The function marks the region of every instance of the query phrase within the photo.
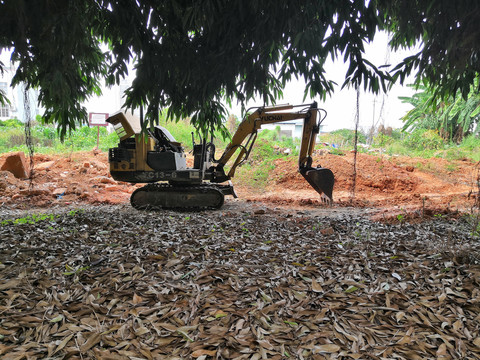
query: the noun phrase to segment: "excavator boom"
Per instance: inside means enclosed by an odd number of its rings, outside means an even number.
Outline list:
[[[320,112],[326,113],[317,107],[317,103],[313,103],[307,108],[303,105],[286,105],[258,108],[244,119],[233,136],[231,141],[218,161],[215,171],[216,175],[213,180],[220,182],[231,179],[234,175],[237,167],[247,159],[255,141],[258,131],[262,125],[282,122],[291,120],[304,119],[302,138],[299,155],[298,166],[298,170],[311,186],[315,190],[321,195],[323,200],[329,202],[333,202],[333,196],[334,176],[331,170],[320,166],[316,167],[312,167],[312,156],[319,131],[321,123],[325,117],[325,115],[317,121]],[[223,168],[227,163],[238,150],[239,152],[230,169],[226,175]],[[298,112],[292,109],[302,107]]]

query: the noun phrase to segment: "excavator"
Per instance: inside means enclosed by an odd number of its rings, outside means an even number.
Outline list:
[[[250,108],[221,156],[215,160],[215,147],[212,141],[202,139],[197,145],[192,132],[193,152],[193,167],[188,167],[184,150],[181,143],[177,142],[167,129],[158,125],[151,127],[148,132],[142,131],[143,120],[128,112],[118,112],[108,117],[107,122],[113,125],[120,140],[117,147],[109,149],[109,165],[112,178],[118,181],[148,184],[132,192],[130,202],[135,209],[217,209],[223,207],[225,195],[237,196],[231,182],[237,168],[248,159],[261,126],[290,120],[303,119],[303,132],[299,153],[298,170],[306,180],[321,196],[322,200],[331,203],[334,183],[334,175],[330,169],[312,166],[312,155],[320,125],[326,116],[326,111],[317,107],[317,102],[311,104],[293,105],[289,104],[254,108]],[[231,158],[237,153],[236,159]]]

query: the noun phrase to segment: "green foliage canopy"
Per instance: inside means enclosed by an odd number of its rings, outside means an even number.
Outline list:
[[[464,89],[465,84],[471,83],[477,72],[477,30],[471,27],[475,22],[466,14],[478,17],[479,5],[474,1],[448,1],[336,0],[279,1],[273,0],[169,0],[161,1],[147,0],[125,1],[99,0],[0,0],[0,49],[13,49],[13,58],[19,65],[12,84],[23,82],[29,87],[40,88],[39,100],[45,111],[46,122],[58,122],[62,136],[78,122],[86,121],[86,110],[79,104],[99,92],[102,78],[109,85],[118,84],[127,72],[129,61],[135,65],[136,77],[131,87],[126,91],[125,106],[131,109],[146,107],[146,120],[156,121],[160,109],[168,108],[170,118],[192,117],[193,124],[205,134],[221,126],[226,113],[221,100],[244,102],[256,96],[262,96],[265,103],[272,103],[282,95],[282,87],[293,77],[303,77],[307,83],[305,93],[323,98],[333,91],[334,84],[325,73],[324,65],[327,58],[342,56],[349,64],[344,85],[363,86],[374,93],[387,88],[390,75],[364,58],[364,43],[372,40],[378,28],[394,32],[393,47],[406,46],[422,40],[425,44],[423,52],[405,60],[395,70],[394,77],[401,80],[416,68],[420,77],[425,75],[439,84],[448,92]],[[466,29],[472,30],[473,39],[455,43]],[[429,61],[438,63],[443,69],[434,70]],[[462,44],[462,50],[452,54],[456,44]],[[439,76],[446,70],[451,71],[448,76]],[[440,41],[443,36],[447,36],[446,45]],[[102,44],[108,44],[108,51],[103,51]],[[0,101],[6,99],[0,93]]]
[[[433,88],[435,97],[445,98],[450,96],[454,96],[459,92],[466,99],[480,71],[480,30],[478,26],[480,19],[480,2],[473,0],[377,0],[377,5],[386,15],[384,27],[393,35],[390,45],[394,49],[422,45],[420,50],[414,55],[407,57],[392,70],[393,80],[399,79],[403,83],[407,75],[416,70],[417,84],[424,84]]]

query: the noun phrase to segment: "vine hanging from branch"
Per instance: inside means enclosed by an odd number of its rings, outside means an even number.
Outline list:
[[[360,89],[361,88],[357,87],[356,92],[356,106],[355,121],[354,144],[354,154],[353,165],[352,184],[351,197],[351,201],[352,203],[355,197],[356,185],[357,169],[357,165],[358,133],[359,120],[360,104]]]
[[[29,156],[29,168],[28,172],[30,181],[29,186],[30,188],[33,187],[34,169],[34,146],[31,131],[32,123],[32,119],[30,106],[30,102],[29,91],[26,85],[23,90],[24,114],[25,143],[27,147]]]

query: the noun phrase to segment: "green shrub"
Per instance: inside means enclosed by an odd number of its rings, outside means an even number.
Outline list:
[[[414,150],[435,150],[442,149],[445,145],[444,139],[440,136],[436,130],[419,129],[407,134],[403,142],[406,146]]]
[[[187,120],[171,121],[167,121],[163,118],[161,118],[159,124],[159,125],[164,127],[170,132],[177,142],[180,142],[184,148],[188,151],[192,150],[192,133],[193,131],[196,143],[200,143],[201,140],[194,127]],[[224,140],[219,132],[215,132],[213,144],[219,149],[225,148],[230,139]],[[208,142],[212,139],[207,139]]]
[[[480,138],[477,136],[473,135],[469,135],[463,139],[460,145],[461,147],[469,150],[473,150],[480,149]]]
[[[401,129],[393,129],[392,131],[391,138],[395,140],[403,140],[405,138],[406,132]]]
[[[340,129],[331,132],[328,137],[324,137],[324,140],[328,142],[337,144],[343,147],[349,147],[354,146],[355,132],[354,130],[344,129]],[[358,131],[358,143],[366,143],[366,136],[362,131]]]
[[[375,147],[386,147],[387,145],[391,145],[395,140],[390,136],[386,135],[382,133],[378,133],[373,139],[372,145]]]
[[[278,126],[274,129],[261,129],[263,130],[259,131],[258,136],[259,139],[264,139],[275,142],[281,140],[281,136],[280,133],[281,129],[280,126]]]
[[[9,119],[1,121],[0,119],[0,127],[13,127],[18,128],[23,127],[23,123],[19,120],[15,118],[13,119]]]
[[[53,126],[51,125],[37,125],[32,128],[32,135],[37,136],[35,137],[40,137],[51,140],[55,140],[57,137],[57,132]]]
[[[97,144],[97,127],[90,128],[86,126],[77,129],[68,134],[63,143],[58,139],[58,135],[56,129],[51,125],[36,125],[31,128],[32,142],[37,153],[58,153],[74,151],[85,151],[92,150]],[[0,152],[17,151],[27,151],[25,143],[25,133],[22,127],[12,126],[5,126],[0,133]],[[99,143],[101,151],[105,151],[112,147],[115,147],[118,143],[118,136],[114,133],[109,134],[106,128],[100,127],[100,139]]]

